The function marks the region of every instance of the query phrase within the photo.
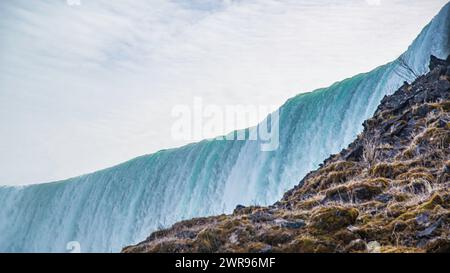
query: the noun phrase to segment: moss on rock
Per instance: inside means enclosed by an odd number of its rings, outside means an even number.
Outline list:
[[[319,233],[326,233],[331,231],[335,231],[353,224],[358,216],[358,210],[354,208],[351,208],[335,206],[336,207],[321,207],[315,210],[312,215],[311,218],[310,226],[315,229]]]

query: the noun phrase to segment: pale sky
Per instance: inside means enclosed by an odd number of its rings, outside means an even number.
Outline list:
[[[327,86],[334,82],[369,70],[392,60],[399,56],[447,1],[437,0],[223,0],[152,0],[144,1],[96,0],[68,0],[40,1],[18,0],[1,0],[0,8],[0,184],[26,184],[52,181],[84,174],[117,164],[137,156],[187,143],[172,139],[169,133],[175,118],[171,116],[171,109],[178,104],[192,105],[194,97],[201,97],[205,102],[220,105],[248,104],[279,105],[296,94]]]

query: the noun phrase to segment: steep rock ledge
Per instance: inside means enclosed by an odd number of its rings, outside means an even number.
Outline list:
[[[310,173],[294,188],[286,193],[280,201],[269,207],[249,207],[237,206],[233,214],[193,219],[177,223],[168,229],[154,232],[144,242],[124,248],[122,252],[446,252],[450,251],[450,84],[450,57],[445,61],[431,56],[429,74],[420,77],[412,84],[406,83],[392,95],[384,98],[373,117],[364,122],[364,130],[348,148],[324,161],[319,169]]]

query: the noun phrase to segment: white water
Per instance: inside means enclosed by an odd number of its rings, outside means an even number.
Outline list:
[[[142,240],[158,227],[167,226],[182,219],[231,211],[238,204],[270,204],[280,198],[284,192],[295,185],[309,171],[317,167],[329,154],[337,152],[351,142],[362,129],[361,123],[372,115],[382,97],[394,91],[406,80],[411,81],[415,76],[402,66],[398,60],[365,74],[361,74],[326,88],[292,98],[280,108],[280,146],[275,152],[261,152],[259,143],[254,141],[206,141],[137,158],[117,166],[91,174],[58,182],[22,187],[0,187],[0,252],[64,252],[69,241],[79,241],[82,252],[104,252],[119,251],[122,247]],[[447,4],[437,17],[426,27],[408,50],[402,57],[418,75],[427,72],[430,53],[444,59],[450,52],[450,4]]]

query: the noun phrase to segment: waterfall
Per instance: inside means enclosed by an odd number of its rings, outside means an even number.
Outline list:
[[[250,205],[254,204],[267,205],[279,199],[283,193],[298,183],[306,173],[316,168],[330,154],[338,152],[352,141],[362,130],[362,122],[373,114],[382,97],[393,92],[401,86],[404,81],[413,81],[416,76],[427,72],[430,53],[444,59],[450,52],[450,4],[447,4],[399,59],[371,71],[334,84],[330,87],[299,95],[287,101],[279,110],[279,147],[274,151],[261,151],[259,141],[232,141],[206,140],[179,148],[160,151],[156,153],[139,157],[114,167],[78,177],[56,182],[18,187],[0,186],[0,252],[65,252],[69,242],[78,241],[82,252],[116,252],[125,246],[143,240],[151,231],[168,226],[179,220],[200,216],[231,212],[237,204]]]

